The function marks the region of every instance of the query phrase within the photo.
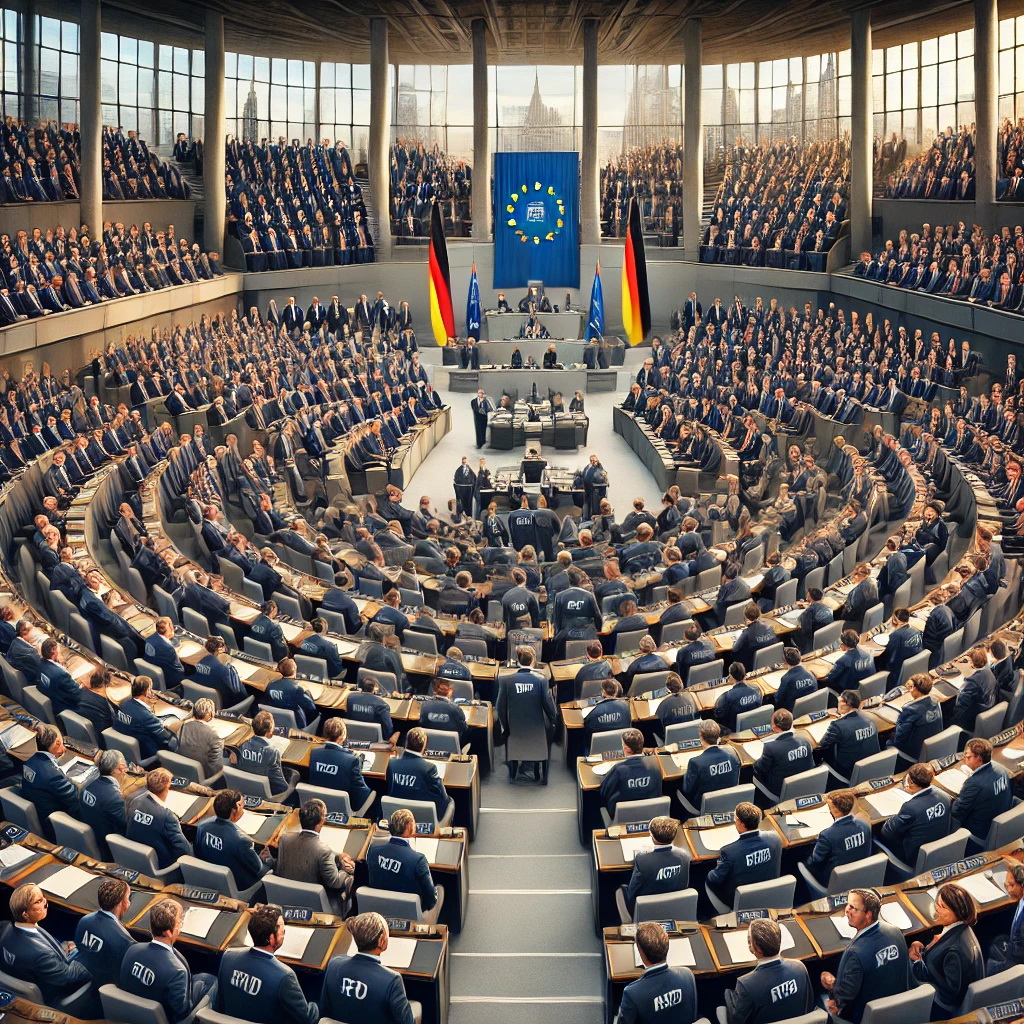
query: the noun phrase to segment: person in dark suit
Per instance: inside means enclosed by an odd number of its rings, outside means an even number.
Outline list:
[[[681,826],[676,819],[663,816],[652,819],[649,824],[649,830],[654,846],[652,850],[636,853],[633,862],[633,869],[624,897],[625,906],[629,915],[633,915],[637,899],[642,896],[656,895],[681,891],[689,885],[690,858],[684,848],[675,844]]]
[[[767,791],[773,802],[777,802],[783,783],[788,777],[814,769],[813,755],[810,744],[804,735],[797,736],[793,730],[793,714],[788,710],[779,707],[772,715],[772,736],[764,741],[762,754],[755,763],[753,769],[754,777]]]
[[[36,730],[36,751],[22,765],[21,794],[34,805],[46,838],[55,840],[50,816],[57,811],[62,811],[74,817],[78,806],[77,790],[74,784],[59,767],[59,760],[66,751],[61,733],[56,727],[41,723]]]
[[[928,673],[918,673],[910,677],[906,685],[911,699],[900,708],[893,737],[889,745],[895,747],[905,759],[915,761],[919,758],[923,742],[943,730],[941,705],[931,696],[934,680]]]
[[[1009,935],[997,937],[993,943],[987,963],[987,975],[992,976],[1019,964],[1024,964],[1024,864],[1014,864],[1007,869],[1004,879],[1004,886],[1009,897],[1014,902],[1011,907],[1012,913]]]
[[[618,802],[651,799],[662,795],[662,776],[656,759],[643,754],[643,735],[638,729],[630,728],[623,733],[622,746],[625,758],[615,762],[612,768],[602,779],[600,790],[601,803],[613,816]]]
[[[95,760],[99,775],[83,787],[79,795],[79,805],[75,817],[90,827],[102,851],[107,850],[105,837],[110,834],[125,836],[127,829],[127,816],[125,800],[122,794],[122,783],[127,775],[127,764],[122,753],[117,750],[110,749],[97,752]]]
[[[163,725],[150,708],[153,702],[153,679],[147,676],[136,676],[131,685],[131,697],[118,705],[112,717],[113,728],[138,740],[143,761],[155,756],[162,749],[176,750],[177,736]]]
[[[987,739],[973,738],[967,742],[963,755],[963,764],[972,772],[950,808],[954,826],[967,828],[975,838],[974,845],[981,844],[988,833],[990,825],[994,818],[1010,808],[1013,804],[1012,781],[1006,769],[992,761],[993,746]]]
[[[387,826],[391,836],[388,842],[371,845],[366,856],[366,861],[370,886],[394,892],[410,893],[418,896],[423,914],[419,920],[429,923],[436,923],[443,903],[444,890],[434,884],[426,856],[412,847],[416,829],[415,817],[408,809],[400,808],[392,813]]]
[[[377,1024],[413,1024],[413,1013],[406,995],[401,975],[381,965],[380,956],[387,949],[389,937],[387,922],[379,913],[364,913],[351,918],[345,923],[358,950],[354,956],[334,956],[325,971],[319,1003],[320,1014],[338,1020],[360,1020],[373,1021]]]
[[[734,640],[731,657],[734,661],[739,662],[749,671],[753,670],[755,656],[758,651],[773,645],[779,641],[774,629],[761,619],[761,608],[752,601],[744,610],[745,627]]]
[[[911,943],[908,951],[912,976],[919,984],[932,984],[935,988],[932,1017],[937,1020],[951,1018],[958,1014],[969,986],[985,977],[985,966],[981,948],[973,930],[977,920],[977,906],[971,894],[958,884],[946,884],[940,887],[935,899],[934,924],[943,930],[927,944],[917,940]]]
[[[476,449],[482,448],[486,442],[486,432],[489,414],[494,412],[494,404],[486,395],[483,389],[479,389],[476,396],[471,402],[471,408],[473,413],[476,436]]]
[[[30,641],[33,626],[30,620],[22,617],[15,625],[15,637],[10,643],[5,657],[11,667],[23,673],[31,685],[38,685],[41,680],[40,676],[42,665],[40,655]]]
[[[702,751],[688,760],[680,794],[697,813],[703,795],[722,789],[729,788],[739,784],[740,758],[734,748],[720,746],[721,726],[715,720],[703,720],[698,728]]]
[[[245,807],[244,797],[239,791],[230,789],[216,791],[213,803],[214,816],[200,821],[196,832],[195,851],[197,856],[206,862],[229,868],[238,890],[250,889],[274,866],[270,855],[262,856],[255,852],[253,841],[236,824],[242,817]]]
[[[76,962],[86,967],[92,976],[94,992],[107,983],[117,985],[124,954],[135,941],[121,922],[130,907],[131,889],[127,882],[119,878],[107,878],[99,884],[96,894],[99,909],[81,918],[76,927],[74,942],[77,953]]]
[[[253,947],[228,949],[222,955],[218,976],[216,1009],[223,1014],[255,1024],[316,1024],[321,1014],[316,1002],[307,1002],[294,970],[275,955],[283,945],[286,931],[281,907],[273,904],[266,904],[250,912],[247,928]]]
[[[742,801],[735,809],[734,819],[739,838],[721,849],[718,860],[706,879],[706,891],[719,911],[721,905],[731,910],[738,886],[779,878],[781,864],[781,842],[774,833],[759,830],[763,812],[755,805]]]
[[[856,629],[843,629],[840,640],[842,654],[834,663],[832,668],[822,681],[822,685],[839,692],[857,687],[862,680],[875,672],[875,664],[874,657],[868,649],[860,646],[860,638]]]
[[[847,894],[846,921],[856,932],[841,957],[835,974],[822,972],[821,983],[827,994],[826,1009],[832,1017],[854,1024],[860,1024],[866,1004],[870,1001],[905,992],[909,985],[908,971],[909,964],[904,937],[900,929],[879,919],[881,900],[873,890],[853,889]]]
[[[39,986],[44,1004],[54,1006],[82,986],[92,981],[88,968],[63,947],[40,923],[47,918],[48,902],[40,887],[33,883],[25,883],[14,890],[10,897],[9,906],[13,924],[5,923],[0,929],[0,955],[4,971],[18,979]],[[88,1006],[84,1003],[75,1012],[85,1012]]]
[[[269,711],[261,710],[253,718],[251,724],[254,735],[239,747],[238,768],[265,777],[268,781],[271,793],[271,799],[275,802],[285,802],[294,790],[299,778],[297,770],[289,768],[287,772],[282,768],[281,753],[271,743],[275,728],[274,719]]]
[[[760,689],[746,682],[746,669],[741,662],[735,661],[729,666],[727,678],[732,684],[717,700],[713,710],[713,717],[725,731],[736,731],[737,715],[755,709],[761,705],[762,697]],[[759,610],[753,604],[748,607],[759,615]]]
[[[923,844],[943,838],[953,829],[950,797],[932,785],[934,771],[929,764],[919,763],[911,766],[906,773],[904,787],[911,796],[903,804],[899,812],[886,820],[883,824],[878,844],[883,851],[891,852],[895,857],[912,866],[916,862],[917,852]]]
[[[165,802],[171,786],[172,775],[165,767],[151,769],[146,778],[146,791],[134,800],[128,810],[126,838],[154,849],[159,868],[168,867],[176,862],[180,856],[192,855],[192,847],[183,835],[179,819]]]
[[[347,730],[344,720],[338,717],[331,717],[326,720],[323,727],[324,744],[311,749],[309,759],[309,780],[312,785],[347,793],[354,814],[361,817],[367,814],[374,797],[362,774],[361,760],[357,755],[343,746],[347,739]]]
[[[316,617],[309,621],[312,635],[306,638],[299,647],[299,651],[306,656],[319,659],[325,662],[329,679],[335,679],[342,678],[345,670],[338,648],[326,637],[327,629],[327,623],[323,618]]]
[[[817,691],[818,687],[817,679],[801,662],[801,651],[795,647],[785,647],[783,653],[783,660],[786,670],[781,678],[775,699],[775,707],[792,712],[797,699]]]
[[[693,698],[685,692],[682,682],[677,673],[671,672],[665,680],[665,688],[668,692],[658,706],[658,732],[663,738],[669,726],[695,720],[698,716],[698,707]]]
[[[296,680],[296,664],[293,658],[283,657],[276,666],[281,677],[269,684],[267,688],[264,703],[280,709],[291,710],[295,716],[298,728],[315,734],[320,719],[313,701],[308,692],[300,686]],[[273,604],[268,602],[263,607]]]
[[[749,950],[759,962],[753,970],[737,979],[735,990],[725,991],[725,1018],[728,1024],[769,1024],[799,1017],[810,1011],[813,1003],[813,991],[806,966],[800,961],[781,957],[782,932],[779,923],[769,919],[756,919],[750,923],[747,936]]]
[[[622,698],[622,687],[615,678],[607,678],[601,682],[601,700],[589,709],[584,720],[584,728],[587,750],[589,751],[594,735],[600,732],[615,731],[630,728],[632,721],[630,705]]]
[[[172,641],[174,636],[174,624],[169,617],[161,616],[155,621],[155,632],[146,638],[144,649],[145,659],[162,670],[167,689],[172,689],[178,687],[185,675],[184,668],[178,657],[177,651]]]
[[[79,711],[81,686],[60,663],[61,650],[56,641],[49,637],[41,644],[40,690],[50,699],[55,717],[63,711]]]
[[[826,802],[834,823],[820,832],[810,855],[799,866],[801,874],[810,875],[819,885],[827,887],[833,869],[868,856],[871,850],[871,830],[870,823],[851,814],[857,798],[851,790],[838,790],[828,794]]]
[[[637,927],[635,940],[644,971],[641,977],[627,985],[623,992],[618,1019],[619,1024],[688,1024],[697,1018],[697,995],[694,976],[688,967],[668,967],[669,939],[664,927],[655,922],[645,922]]]
[[[974,731],[975,722],[979,714],[992,708],[998,698],[998,683],[994,674],[988,666],[988,654],[984,648],[976,647],[969,654],[970,661],[974,670],[966,679],[956,698],[951,724],[970,732]]]
[[[684,643],[676,653],[675,667],[676,671],[684,681],[687,681],[690,667],[717,660],[717,654],[714,645],[710,640],[701,638],[702,630],[699,624],[693,623],[686,627],[684,634]]]
[[[497,708],[498,721],[505,739],[510,781],[514,780],[521,766],[525,769],[526,762],[517,756],[514,741],[509,754],[509,740],[516,734],[512,722],[514,705],[516,718],[521,721],[527,717],[535,719],[538,725],[543,725],[546,741],[544,749],[549,751],[551,738],[557,724],[557,713],[547,679],[534,668],[536,654],[532,647],[521,645],[516,648],[517,671],[501,680],[498,693]],[[546,785],[548,766],[546,759],[538,766],[536,762],[531,765],[535,778]]]
[[[349,693],[346,708],[346,716],[350,721],[373,722],[380,724],[382,738],[386,741],[394,738],[396,734],[390,712],[390,706],[384,698],[379,695],[379,685],[374,678],[366,676],[357,683],[357,689]]]
[[[832,721],[819,743],[819,749],[823,754],[825,762],[843,779],[849,779],[856,761],[879,752],[880,748],[876,723],[873,718],[860,711],[861,697],[857,690],[844,690],[839,699],[838,706],[839,717]]]
[[[119,987],[129,994],[157,1001],[162,1005],[169,1024],[178,1024],[216,996],[217,980],[209,974],[199,974],[193,977],[185,958],[173,948],[181,930],[185,908],[173,899],[161,899],[152,906],[149,913],[149,926],[152,933],[152,941],[136,943],[128,948],[121,963]]]
[[[196,674],[200,683],[216,690],[221,700],[221,707],[230,708],[247,698],[247,691],[242,683],[237,670],[226,657],[226,642],[217,634],[207,639],[204,646],[207,653],[195,666]]]
[[[388,795],[400,799],[422,800],[434,803],[439,824],[446,825],[450,823],[454,810],[454,801],[449,797],[439,776],[435,764],[422,756],[427,744],[426,731],[421,728],[413,728],[406,736],[405,748],[400,755],[389,760],[386,773]]]

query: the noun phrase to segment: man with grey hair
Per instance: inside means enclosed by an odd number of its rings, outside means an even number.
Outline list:
[[[444,890],[434,885],[427,858],[423,853],[412,848],[410,841],[415,835],[415,821],[412,811],[400,807],[392,813],[387,826],[391,836],[388,842],[371,846],[366,856],[369,882],[372,887],[418,895],[423,915],[420,919],[428,923],[436,923],[443,902]]]
[[[389,932],[386,920],[378,913],[364,913],[351,918],[345,923],[357,947],[357,953],[352,957],[334,956],[326,970],[319,1003],[322,1016],[340,1020],[371,1020],[384,1024],[412,1024],[416,1015],[406,995],[401,975],[381,965],[380,956],[388,947]]]
[[[199,698],[193,706],[193,717],[182,724],[178,736],[178,754],[196,761],[200,764],[204,784],[211,784],[210,780],[223,770],[223,741],[210,724],[216,711],[216,706],[210,698]]]
[[[80,792],[77,818],[90,827],[102,851],[108,853],[105,838],[108,834],[125,835],[127,826],[126,806],[122,791],[122,784],[127,775],[127,763],[122,753],[114,748],[98,752],[94,759],[100,775],[88,783]]]
[[[45,836],[53,842],[54,835],[50,817],[55,811],[63,811],[74,816],[78,804],[76,787],[59,767],[59,760],[65,753],[63,738],[59,730],[51,725],[43,724],[38,727],[36,735],[37,750],[22,766],[22,796],[34,804]]]
[[[300,831],[287,833],[282,836],[279,843],[276,874],[285,879],[322,885],[327,891],[335,911],[342,916],[353,882],[354,862],[347,853],[336,854],[321,838],[320,833],[325,823],[327,811],[325,803],[313,797],[299,807]]]
[[[735,990],[725,992],[725,1007],[719,1007],[718,1018],[730,1024],[765,1024],[801,1016],[812,1009],[813,995],[809,973],[801,961],[780,957],[782,934],[780,925],[771,919],[758,919],[751,923],[747,934],[748,947],[758,962],[755,969],[737,979]]]

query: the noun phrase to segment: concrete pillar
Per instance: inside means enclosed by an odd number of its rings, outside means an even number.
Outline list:
[[[975,26],[975,116],[977,131],[975,158],[976,166],[976,202],[975,221],[990,233],[1000,226],[996,214],[995,204],[996,200],[998,114],[998,0],[974,0]]]
[[[599,176],[597,145],[598,112],[597,105],[597,94],[598,56],[597,52],[598,20],[594,18],[585,18],[583,24],[582,120],[581,161],[581,208],[580,212],[581,242],[585,245],[599,245],[601,236],[600,215]]]
[[[485,18],[472,20],[473,70],[473,141],[471,214],[473,241],[486,242],[491,238],[493,210],[491,179],[491,155],[489,125],[489,109],[487,47],[487,30]]]
[[[851,19],[851,89],[852,93],[851,130],[851,191],[849,208],[852,258],[856,259],[860,251],[871,251],[872,231],[871,227],[873,182],[872,177],[873,132],[872,121],[872,37],[869,8],[853,12]]]
[[[370,118],[368,156],[370,189],[373,204],[378,217],[374,242],[377,261],[389,260],[391,256],[389,138],[390,131],[388,22],[385,17],[372,17],[370,21]]]
[[[94,237],[98,237],[102,227],[102,134],[101,103],[101,21],[100,0],[81,0],[80,23],[80,49],[79,68],[80,90],[81,180],[80,212],[81,221],[90,227]]]
[[[701,237],[704,183],[703,127],[701,117],[702,70],[702,21],[698,18],[691,18],[683,26],[684,91],[684,157],[683,190],[683,244],[690,258],[696,259]]]
[[[314,145],[320,145],[322,133],[321,116],[321,62],[317,59],[314,64],[315,83],[314,104]]]
[[[38,117],[38,63],[37,12],[35,0],[25,0],[23,14],[21,82],[20,86],[23,97],[22,117],[26,124],[33,126]]]
[[[225,80],[224,15],[208,7],[205,13],[205,98],[204,145],[204,239],[207,250],[223,253],[226,219],[226,191],[225,182],[226,166],[225,143],[226,136],[224,88]]]

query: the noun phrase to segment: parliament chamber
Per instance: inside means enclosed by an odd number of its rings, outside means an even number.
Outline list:
[[[519,3],[370,0],[247,3],[9,0],[0,17],[4,79],[0,166],[0,1015],[17,1022],[148,1024],[713,1024],[1024,1024],[1024,375],[1018,367],[1024,297],[1024,3],[956,0],[897,10],[876,0]]]

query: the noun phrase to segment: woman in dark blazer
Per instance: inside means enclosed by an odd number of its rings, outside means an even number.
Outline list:
[[[931,1020],[938,1021],[956,1016],[970,984],[985,977],[984,960],[980,946],[973,930],[977,917],[977,908],[973,897],[963,888],[955,884],[946,884],[939,889],[935,902],[934,921],[943,930],[926,946],[918,940],[910,944],[909,953],[913,977],[918,983],[934,985],[935,991]]]

